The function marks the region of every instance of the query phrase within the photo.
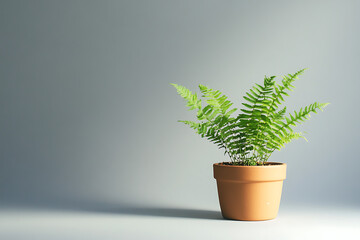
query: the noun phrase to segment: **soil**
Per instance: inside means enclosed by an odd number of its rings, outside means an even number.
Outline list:
[[[252,165],[255,166],[268,166],[277,165],[281,165],[281,163],[267,162],[263,162],[265,163],[257,163],[257,165]],[[248,165],[244,165],[240,162],[235,162],[237,163],[231,162],[223,162],[220,164],[224,165],[239,166],[250,166]]]

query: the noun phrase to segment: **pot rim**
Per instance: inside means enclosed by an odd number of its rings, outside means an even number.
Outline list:
[[[287,166],[285,163],[269,162],[268,161],[268,165],[272,163],[276,165],[254,166],[244,166],[222,165],[221,163],[217,163],[213,164],[214,178],[220,181],[226,181],[249,182],[257,182],[278,181],[286,179],[286,170]]]
[[[257,166],[259,165],[254,166],[250,166],[234,165],[225,165],[221,164],[224,162],[219,162],[221,163],[214,163],[213,166],[223,167],[234,168],[234,167],[241,168],[269,168],[269,167],[273,168],[287,166],[287,164],[286,163],[276,162],[265,162],[265,165]],[[268,164],[275,164],[273,165],[266,165]]]

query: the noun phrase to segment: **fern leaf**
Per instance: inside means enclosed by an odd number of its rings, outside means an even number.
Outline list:
[[[288,93],[285,91],[288,90],[292,91],[292,87],[293,89],[295,87],[291,84],[297,79],[299,79],[298,77],[302,74],[303,74],[306,69],[301,69],[301,70],[297,72],[294,74],[290,74],[283,76],[282,83],[282,85],[280,85],[276,84],[274,93],[272,95],[272,99],[271,103],[269,107],[269,109],[273,114],[277,109],[279,104],[284,101],[284,96],[288,96]]]
[[[197,109],[201,109],[201,101],[202,100],[198,99],[197,95],[192,93],[190,90],[183,86],[176,84],[171,83],[177,90],[178,94],[186,100],[187,100],[187,106],[191,109],[189,110]]]
[[[177,122],[181,122],[185,124],[190,126],[192,128],[198,130],[200,126],[200,124],[196,122],[184,120],[180,120]]]
[[[280,134],[278,133],[285,128],[291,129],[290,125],[291,126],[296,126],[296,124],[301,124],[299,123],[303,122],[308,119],[310,113],[312,112],[317,113],[316,110],[320,110],[323,111],[323,109],[330,103],[320,103],[316,102],[314,103],[309,105],[304,108],[305,109],[302,108],[298,111],[294,111],[294,115],[290,114],[289,113],[289,117],[285,117],[286,123],[283,123],[281,128],[278,128],[276,134]]]
[[[199,88],[203,95],[203,97],[207,98],[206,102],[213,108],[215,113],[216,112],[220,113],[223,115],[229,115],[236,110],[233,109],[229,111],[233,111],[230,114],[226,111],[234,104],[228,100],[227,96],[226,96],[219,91],[218,90],[214,90],[206,86],[199,84]]]

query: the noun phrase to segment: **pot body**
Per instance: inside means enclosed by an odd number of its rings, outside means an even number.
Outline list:
[[[238,166],[226,165],[219,163],[213,164],[214,172],[214,178],[216,179],[221,210],[223,217],[228,219],[254,221],[274,219],[277,215],[280,203],[283,181],[286,177],[286,164],[282,163],[273,163],[269,162],[264,166]]]

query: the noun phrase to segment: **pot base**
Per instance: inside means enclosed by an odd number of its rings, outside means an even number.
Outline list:
[[[228,219],[253,221],[266,220],[272,219],[276,217],[278,212],[280,201],[283,182],[281,181],[267,182],[245,183],[239,182],[217,181],[218,191],[221,210],[223,217]]]

